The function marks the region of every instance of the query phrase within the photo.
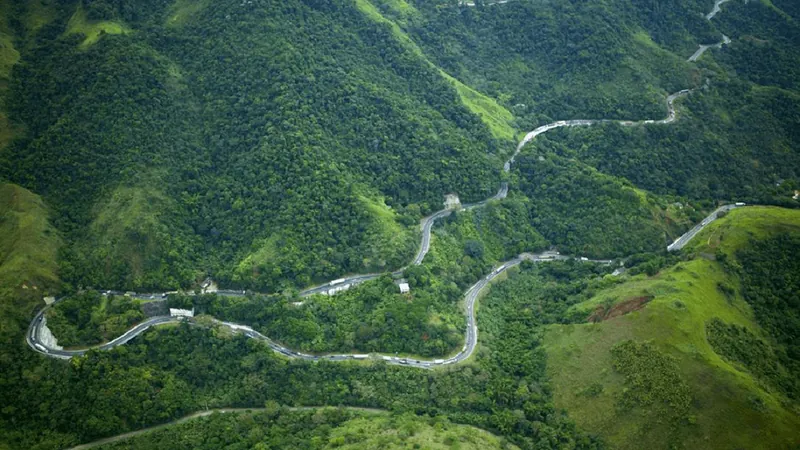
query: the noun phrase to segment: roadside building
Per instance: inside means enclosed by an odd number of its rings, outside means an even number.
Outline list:
[[[169,309],[170,313],[170,317],[185,317],[190,318],[194,316],[194,309],[192,308],[191,310],[174,308]]]
[[[326,291],[323,291],[322,294],[332,296],[340,292],[342,292],[348,290],[353,285],[349,283],[345,284],[339,284]]]

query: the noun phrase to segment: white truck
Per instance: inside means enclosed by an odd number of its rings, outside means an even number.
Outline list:
[[[340,278],[329,282],[329,285],[331,286],[342,283],[346,280],[344,278]]]

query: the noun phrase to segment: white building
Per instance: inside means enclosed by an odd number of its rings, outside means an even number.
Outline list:
[[[408,283],[399,283],[398,285],[401,293],[409,293],[410,291],[410,287]]]
[[[348,290],[352,285],[348,283],[343,285],[338,285],[328,290],[327,291],[327,292],[323,291],[323,294],[328,294],[326,295],[332,296],[340,292]]]
[[[192,310],[173,308],[169,308],[170,313],[170,317],[193,317],[194,315],[194,308],[190,309]]]

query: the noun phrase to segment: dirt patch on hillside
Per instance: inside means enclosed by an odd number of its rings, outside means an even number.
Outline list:
[[[599,305],[589,317],[586,321],[596,323],[611,319],[640,309],[654,298],[651,296],[641,296],[628,299],[612,306],[606,305]]]

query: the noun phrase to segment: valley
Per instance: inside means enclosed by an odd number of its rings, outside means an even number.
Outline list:
[[[796,77],[796,7],[779,1],[597,2],[475,2],[379,0],[204,2],[154,0],[128,5],[115,0],[0,3],[0,11],[14,19],[0,22],[0,212],[0,368],[0,448],[220,448],[406,448],[411,444],[428,448],[791,448],[799,443],[796,287],[798,154]]]

